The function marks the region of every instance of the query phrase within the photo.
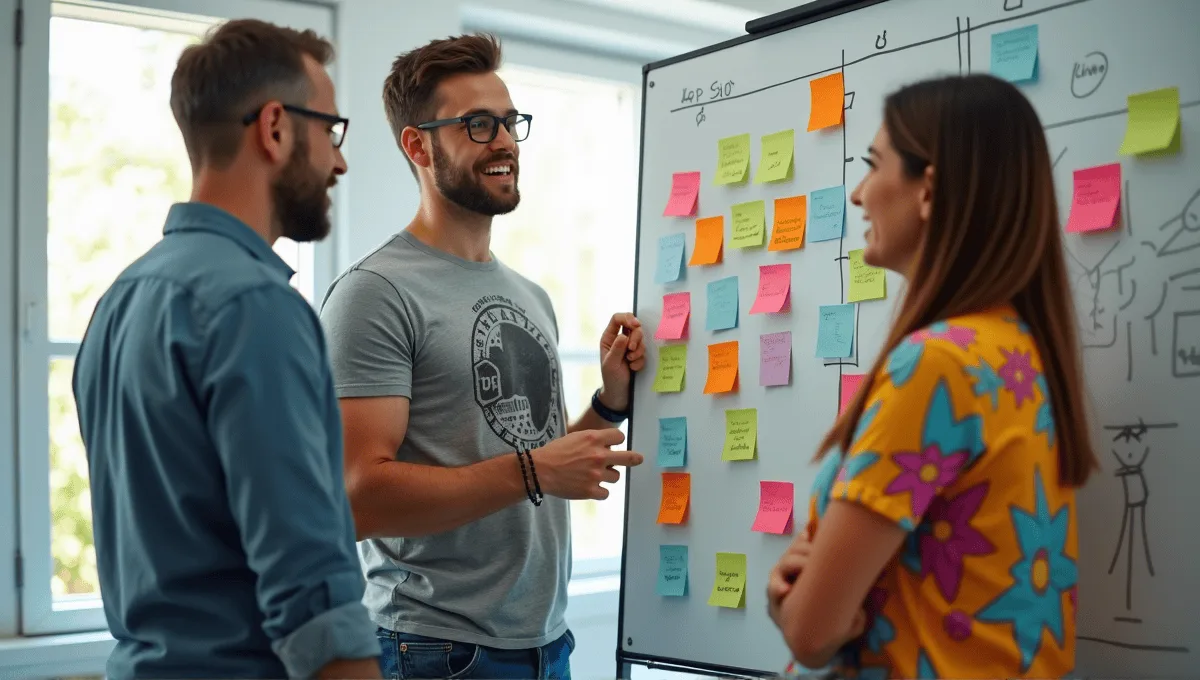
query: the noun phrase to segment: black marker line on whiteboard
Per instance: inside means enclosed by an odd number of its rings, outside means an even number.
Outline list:
[[[1144,651],[1166,652],[1179,653],[1188,653],[1190,648],[1179,646],[1144,645],[1081,635],[1077,635],[1077,640],[1087,641],[1104,644],[1126,649]]]
[[[961,76],[963,72],[962,53],[962,34],[961,17],[956,17],[956,38],[958,53],[958,63],[959,73]]]
[[[967,54],[967,72],[969,75],[972,71],[972,56],[971,27],[970,17],[966,17]]]

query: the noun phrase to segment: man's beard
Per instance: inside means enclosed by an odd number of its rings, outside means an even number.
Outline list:
[[[516,209],[521,198],[516,183],[516,159],[509,153],[489,159],[488,163],[503,161],[511,161],[513,166],[513,190],[510,195],[498,197],[492,194],[473,173],[473,168],[459,168],[451,165],[447,156],[443,151],[435,135],[433,139],[433,162],[435,186],[444,197],[464,209],[481,215],[492,216],[507,214]]]
[[[275,219],[279,227],[281,235],[296,242],[308,242],[321,240],[331,232],[331,225],[328,212],[327,191],[334,181],[330,178],[321,177],[309,162],[309,148],[307,135],[302,133],[297,139],[293,151],[279,176],[272,185],[271,190]]]

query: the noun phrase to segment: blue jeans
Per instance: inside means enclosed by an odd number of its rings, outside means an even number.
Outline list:
[[[522,680],[570,680],[569,657],[575,646],[574,635],[569,630],[557,639],[539,648],[508,650],[391,631],[384,628],[377,628],[377,636],[381,645],[380,667],[383,677],[395,680],[469,679]]]

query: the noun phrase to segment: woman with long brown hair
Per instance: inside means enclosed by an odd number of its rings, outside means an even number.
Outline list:
[[[882,351],[854,399],[820,445],[808,527],[773,569],[768,590],[771,612],[797,662],[808,668],[833,667],[857,678],[1061,677],[1074,667],[1077,558],[1075,492],[1097,466],[1084,406],[1084,381],[1047,144],[1037,113],[1015,86],[990,76],[974,75],[927,80],[903,88],[886,98],[883,124],[864,158],[870,169],[850,197],[867,222],[865,261],[905,276],[908,289]]]

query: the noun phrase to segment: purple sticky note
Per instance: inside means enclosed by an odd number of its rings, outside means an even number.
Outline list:
[[[791,353],[791,331],[760,335],[760,386],[779,386],[788,385],[790,381]]]

